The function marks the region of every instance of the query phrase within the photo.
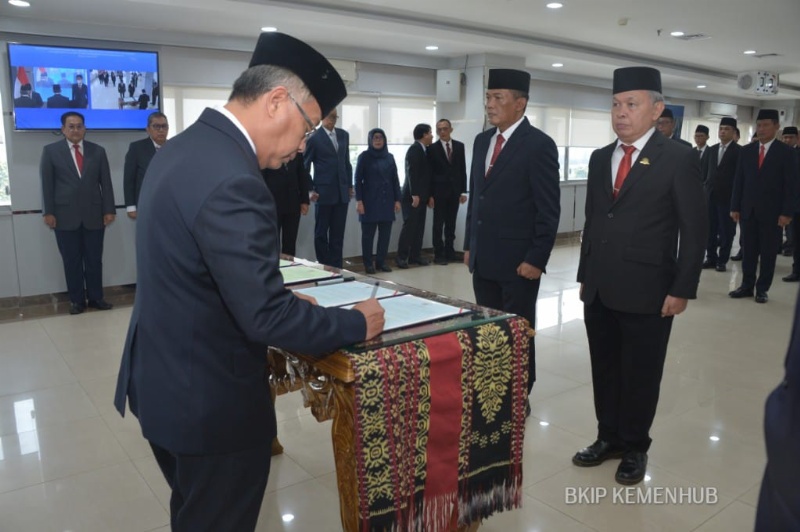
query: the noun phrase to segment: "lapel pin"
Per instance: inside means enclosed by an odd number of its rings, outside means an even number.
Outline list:
[[[649,166],[650,164],[650,162],[648,158],[644,158],[639,161],[639,164],[646,165],[644,166]]]

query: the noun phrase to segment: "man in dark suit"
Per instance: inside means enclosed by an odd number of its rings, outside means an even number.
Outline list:
[[[793,240],[791,245],[793,260],[792,273],[782,279],[785,282],[796,282],[800,281],[800,231],[796,230],[800,222],[800,212],[795,211],[793,218],[793,222],[787,227],[795,227],[792,231]],[[792,149],[798,161],[798,166],[800,169],[800,145],[798,145],[798,128],[793,126],[788,126],[783,129],[782,136],[782,141]],[[798,186],[800,186],[800,174],[797,177]],[[800,210],[800,204],[798,204],[797,209]]]
[[[785,361],[785,375],[783,380],[769,396],[765,406],[764,423],[767,463],[761,485],[756,517],[755,532],[791,531],[800,530],[800,484],[797,480],[800,476],[800,454],[798,454],[798,440],[800,440],[800,382],[800,297],[796,304],[793,330]]]
[[[434,263],[447,266],[448,261],[457,260],[454,247],[456,222],[459,205],[466,202],[466,180],[467,180],[464,144],[451,138],[453,129],[449,119],[440,119],[435,126],[439,140],[431,145],[428,152],[432,173],[433,231]]]
[[[140,194],[137,236],[137,294],[122,360],[114,406],[124,414],[126,398],[172,491],[170,503],[172,530],[254,531],[269,474],[272,441],[276,434],[276,420],[267,380],[266,347],[273,346],[317,356],[379,334],[383,326],[383,311],[375,298],[359,303],[351,310],[319,307],[285,289],[279,266],[275,207],[259,168],[276,168],[294,158],[321,117],[337,105],[346,95],[344,84],[331,63],[305,43],[280,33],[262,33],[248,68],[235,82],[229,102],[219,110],[206,109],[193,125],[168,142],[150,166]]]
[[[313,190],[311,198],[315,203],[315,217],[314,240],[315,251],[318,262],[339,268],[343,265],[343,253],[344,237],[347,214],[350,199],[354,194],[352,179],[353,174],[349,151],[349,135],[345,130],[335,127],[338,117],[337,109],[332,109],[322,122],[322,126],[308,139],[303,156],[306,170],[309,171],[313,163]]]
[[[663,137],[654,127],[664,108],[660,72],[647,66],[615,69],[611,118],[618,141],[593,152],[589,164],[585,222],[578,273],[591,360],[595,410],[598,422],[597,441],[573,455],[573,464],[583,467],[596,466],[610,458],[622,458],[615,475],[616,482],[630,486],[644,479],[651,442],[649,431],[655,415],[666,352],[674,315],[679,315],[696,296],[708,226],[707,211],[696,151]]]
[[[434,206],[430,201],[432,172],[430,160],[427,155],[427,151],[432,142],[432,132],[430,124],[417,124],[414,129],[413,134],[415,141],[406,152],[405,161],[405,179],[402,189],[401,207],[404,221],[399,238],[396,259],[397,266],[402,269],[408,268],[410,263],[425,266],[429,265],[429,261],[421,255],[426,217],[426,208]]]
[[[671,109],[665,108],[662,113],[657,122],[657,130],[663,135],[668,138],[691,148],[692,146],[690,143],[674,135],[675,123],[674,114]]]
[[[734,139],[737,122],[735,118],[723,117],[719,127],[719,143],[707,149],[705,157],[705,164],[701,164],[709,211],[709,235],[706,252],[706,258],[703,264],[703,269],[715,269],[719,272],[726,272],[737,224],[730,218],[730,208],[733,184],[740,147]]]
[[[148,96],[146,92],[143,88],[138,98],[138,106],[139,110],[146,110],[148,106],[150,99],[149,94]]]
[[[125,204],[128,217],[135,220],[137,216],[137,207],[139,195],[145,174],[153,156],[163,147],[167,139],[169,128],[167,117],[163,113],[154,112],[149,115],[146,131],[149,137],[132,143],[131,143],[125,157],[123,183]]]
[[[735,176],[731,205],[731,215],[734,221],[741,222],[744,244],[744,254],[742,264],[742,285],[728,294],[732,298],[752,297],[755,288],[755,300],[759,303],[766,303],[773,278],[777,253],[782,233],[776,228],[788,226],[797,208],[798,176],[797,159],[791,148],[776,139],[779,128],[778,110],[761,109],[757,115],[756,126],[757,141],[741,148]],[[760,262],[759,276],[756,280],[756,268]]]
[[[76,83],[72,84],[71,105],[72,108],[88,108],[88,86],[83,83],[83,75],[79,74],[75,76]]]
[[[47,99],[47,108],[70,108],[70,100],[61,94],[61,86],[57,84],[52,85],[53,95]]]
[[[30,83],[20,85],[20,96],[14,99],[14,108],[36,108],[41,107],[41,99],[38,106],[33,96],[34,94]]]
[[[524,71],[505,69],[492,69],[489,74],[486,102],[487,120],[493,127],[475,137],[470,176],[471,182],[466,224],[464,261],[472,274],[473,288],[477,304],[514,313],[526,318],[534,328],[536,320],[536,305],[540,282],[554,244],[560,216],[560,198],[558,153],[554,140],[530,124],[525,116],[530,86],[530,74]],[[532,337],[529,346],[529,370],[527,387],[530,392],[536,379],[535,345]]]
[[[709,134],[710,132],[708,127],[704,125],[700,124],[696,128],[694,135],[694,139],[696,146],[695,148],[701,161],[703,161],[704,156],[706,153],[708,146]]]
[[[271,193],[276,206],[278,231],[281,237],[281,253],[292,256],[296,255],[296,243],[301,216],[307,215],[309,208],[309,194],[311,178],[304,166],[301,153],[295,158],[277,169],[266,168],[262,169],[261,173]]]
[[[63,263],[71,305],[69,314],[79,314],[83,312],[88,301],[88,306],[100,310],[112,309],[112,305],[104,300],[102,280],[102,263],[104,228],[115,220],[115,203],[108,161],[105,150],[101,146],[84,140],[86,132],[83,115],[69,110],[61,116],[62,132],[67,141],[58,141],[44,147],[41,159],[40,170],[42,185],[44,223],[54,231]]]

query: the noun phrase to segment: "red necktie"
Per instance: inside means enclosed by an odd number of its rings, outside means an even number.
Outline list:
[[[613,196],[616,199],[631,168],[632,164],[632,153],[636,150],[635,146],[622,145],[624,155],[620,163],[614,183]]]
[[[446,153],[448,161],[449,162],[451,162],[452,150],[449,142],[447,142],[446,145]]]
[[[487,179],[502,149],[503,144],[505,140],[502,134],[499,134],[496,139],[496,143],[494,148],[490,162],[489,169],[488,167],[485,177]]]
[[[75,151],[75,156],[77,165],[79,172],[80,175],[82,175],[83,169],[83,156],[80,151],[80,145],[78,144],[74,144],[73,147]]]
[[[765,156],[765,146],[761,143],[760,148],[758,162],[758,168],[760,169],[762,166]]]

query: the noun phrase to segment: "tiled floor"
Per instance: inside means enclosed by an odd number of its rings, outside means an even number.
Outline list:
[[[764,399],[780,380],[797,287],[779,281],[788,273],[791,259],[780,257],[769,304],[759,305],[750,300],[730,300],[725,294],[741,280],[738,262],[726,273],[704,270],[699,298],[675,321],[655,425],[646,486],[668,488],[713,488],[717,494],[716,504],[623,504],[612,499],[614,463],[584,470],[571,465],[570,456],[593,439],[595,427],[586,339],[575,277],[578,254],[575,245],[556,248],[540,292],[537,345],[539,378],[532,396],[533,413],[525,430],[524,509],[495,516],[481,526],[484,531],[642,531],[751,531],[765,458],[761,425]],[[90,312],[77,316],[58,316],[0,324],[0,531],[5,532],[96,531],[100,532],[168,530],[168,490],[134,418],[121,419],[112,408],[112,396],[130,307],[120,307],[108,312]],[[277,404],[280,437],[287,451],[274,459],[258,530],[340,531],[329,423],[319,424],[302,406],[299,393],[281,396]],[[382,277],[472,301],[471,281],[465,267],[455,264],[398,270]],[[595,503],[570,503],[570,489],[606,487],[608,495]]]

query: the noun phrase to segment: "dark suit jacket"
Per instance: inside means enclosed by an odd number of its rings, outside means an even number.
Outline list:
[[[72,157],[71,146],[66,140],[61,140],[44,147],[40,163],[40,174],[42,183],[43,205],[43,214],[56,216],[56,230],[77,230],[82,223],[86,229],[95,230],[104,228],[103,218],[104,214],[115,214],[115,204],[108,160],[104,148],[91,142],[83,141],[84,158],[83,163],[83,176],[79,175]]]
[[[334,148],[327,132],[323,127],[319,127],[307,141],[303,156],[306,170],[310,170],[312,163],[314,167],[313,176],[313,190],[319,194],[317,203],[321,205],[331,205],[339,203],[348,203],[350,199],[349,190],[353,185],[352,177],[353,173],[349,151],[349,134],[342,129],[334,128],[337,137],[338,153]]]
[[[123,179],[125,204],[126,206],[136,206],[144,177],[151,160],[156,153],[156,149],[152,140],[148,137],[131,143],[125,157],[124,168],[124,181]]]
[[[299,155],[278,169],[262,169],[261,173],[272,195],[279,215],[290,214],[300,215],[300,204],[309,204],[309,186],[311,179],[303,164],[302,160]]]
[[[364,339],[366,332],[365,318],[358,311],[318,307],[300,299],[285,288],[278,266],[280,248],[274,202],[260,174],[257,158],[245,137],[232,122],[215,110],[206,109],[196,123],[168,142],[151,164],[139,198],[137,230],[137,293],[124,350],[115,398],[116,408],[123,414],[127,395],[132,412],[139,418],[145,439],[175,453],[196,454],[229,453],[263,446],[266,453],[276,432],[275,415],[266,378],[266,347],[271,345],[316,356]]]
[[[672,140],[693,149],[693,148],[692,144],[687,141],[683,140],[682,138],[673,136],[671,139]]]
[[[731,141],[723,155],[722,161],[717,166],[720,144],[716,144],[707,149],[706,156],[707,161],[705,166],[704,183],[706,189],[709,194],[713,194],[713,198],[718,204],[730,206],[734,179],[736,168],[741,147],[735,141]]]
[[[774,140],[767,152],[761,168],[758,168],[759,142],[751,143],[741,148],[735,175],[731,205],[731,212],[739,212],[742,219],[748,219],[753,216],[763,221],[774,220],[777,227],[779,216],[792,216],[797,208],[797,183],[798,177],[797,160],[791,148],[779,140]]]
[[[599,295],[606,307],[623,312],[643,314],[659,314],[667,295],[690,299],[695,299],[700,276],[708,229],[708,214],[700,174],[699,160],[696,152],[654,131],[629,173],[616,200],[612,196],[611,158],[617,142],[595,151],[590,158],[585,211],[586,215],[577,280],[584,284],[581,299],[589,304]]]
[[[37,106],[35,102],[32,97],[21,96],[14,99],[14,108],[36,108]]]
[[[70,108],[70,100],[64,96],[60,94],[55,94],[47,99],[47,108]]]
[[[427,155],[427,151],[418,140],[408,148],[405,158],[405,180],[402,189],[402,194],[405,201],[412,202],[412,196],[420,196],[420,204],[426,204],[431,194],[432,168]]]
[[[554,244],[560,216],[560,198],[558,153],[554,140],[532,125],[525,118],[506,142],[495,163],[489,177],[485,179],[485,162],[491,138],[497,129],[493,127],[475,137],[470,177],[471,184],[467,215],[464,249],[470,251],[469,264],[470,272],[475,270],[476,261],[480,262],[481,277],[498,281],[509,281],[517,278],[516,269],[524,261],[544,271]]]
[[[448,161],[444,142],[438,141],[430,146],[427,151],[432,170],[432,197],[441,197],[458,196],[466,192],[467,178],[464,143],[451,139],[451,147],[452,151],[451,160]]]
[[[76,108],[88,108],[88,85],[83,84],[79,87],[77,83],[72,84],[71,107]]]

